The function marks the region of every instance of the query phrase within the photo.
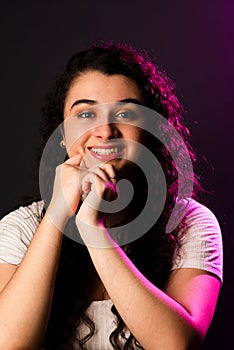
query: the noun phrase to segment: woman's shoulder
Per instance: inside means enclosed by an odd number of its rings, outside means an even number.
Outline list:
[[[176,251],[175,258],[175,263],[172,269],[183,267],[198,268],[206,270],[218,276],[221,281],[223,277],[223,255],[222,232],[217,218],[213,211],[203,204],[194,199],[188,199],[183,202],[186,206],[185,214],[181,224],[178,237],[179,241],[179,247]]]
[[[44,201],[42,200],[38,200],[40,201],[33,201],[31,204],[27,205],[21,205],[4,216],[0,221],[0,223],[12,222],[12,220],[16,219],[20,220],[21,219],[25,220],[26,219],[34,218],[38,220],[40,220],[44,206]]]
[[[41,216],[44,205],[43,201],[35,201],[28,205],[20,206],[3,217],[0,221],[0,262],[5,262],[13,264],[19,264],[26,251],[41,220]]]
[[[219,231],[220,231],[220,226],[217,218],[214,212],[204,204],[192,198],[188,198],[190,199],[183,200],[186,210],[185,208],[185,213],[182,226],[180,227],[185,227],[187,231],[187,229],[192,227],[195,228],[199,229],[204,228],[214,228]]]
[[[42,218],[42,214],[44,203],[41,199],[40,201],[35,201],[28,205],[24,205],[20,206],[16,209],[5,215],[0,221],[0,236],[3,237],[3,236],[8,238],[12,237],[17,238],[15,237],[20,237],[24,240],[27,245],[29,244]]]

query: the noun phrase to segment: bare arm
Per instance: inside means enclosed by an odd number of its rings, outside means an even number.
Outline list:
[[[58,230],[45,215],[19,267],[15,267],[7,264],[1,264],[0,269],[0,281],[2,289],[0,295],[0,349],[39,349],[46,329],[52,300],[53,290],[57,267],[62,239],[62,235]]]
[[[76,156],[57,168],[57,172],[52,199],[45,215],[37,230],[21,263],[18,267],[8,264],[0,264],[0,349],[9,350],[36,350],[40,348],[47,326],[52,302],[54,285],[61,248],[63,228],[67,220],[73,213],[80,199],[79,184],[77,180],[77,169],[69,165],[71,163],[79,166],[80,156]],[[64,175],[62,179],[61,175],[64,169]]]

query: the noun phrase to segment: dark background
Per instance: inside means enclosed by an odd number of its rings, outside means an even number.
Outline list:
[[[223,348],[232,342],[234,325],[233,319],[234,307],[233,299],[234,291],[232,252],[234,248],[234,241],[231,220],[233,216],[232,208],[233,188],[233,142],[234,62],[233,58],[234,50],[234,3],[230,0],[201,0],[121,1],[77,1],[73,0],[59,1],[51,0],[43,1],[15,0],[1,3],[0,12],[0,46],[1,130],[0,144],[1,150],[0,215],[2,216],[12,209],[21,197],[34,191],[33,177],[38,145],[40,109],[44,96],[70,56],[77,51],[101,39],[108,40],[126,41],[139,49],[146,49],[157,60],[158,64],[176,83],[176,91],[186,110],[186,121],[191,130],[192,143],[198,154],[199,162],[196,170],[202,178],[202,184],[211,194],[205,198],[205,204],[217,215],[223,232],[224,246],[224,280],[217,309],[210,329],[203,346],[206,350]]]

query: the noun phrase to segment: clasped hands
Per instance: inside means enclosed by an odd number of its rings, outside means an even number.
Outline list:
[[[55,177],[52,198],[47,211],[49,216],[52,221],[62,232],[67,222],[76,213],[76,223],[78,227],[81,223],[97,229],[104,225],[108,214],[100,211],[102,200],[110,201],[115,199],[116,195],[116,185],[117,179],[114,167],[111,164],[107,163],[89,169],[86,167],[81,155],[77,154],[66,161],[57,167]]]

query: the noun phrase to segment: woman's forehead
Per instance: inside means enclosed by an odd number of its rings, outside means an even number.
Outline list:
[[[142,99],[142,93],[140,88],[134,80],[123,75],[107,75],[102,73],[98,71],[92,71],[90,72],[86,72],[75,78],[68,92],[65,102],[65,109],[71,107],[75,100],[82,99],[86,99],[95,101],[97,103],[107,103],[116,102],[130,98],[134,98],[140,100]]]

